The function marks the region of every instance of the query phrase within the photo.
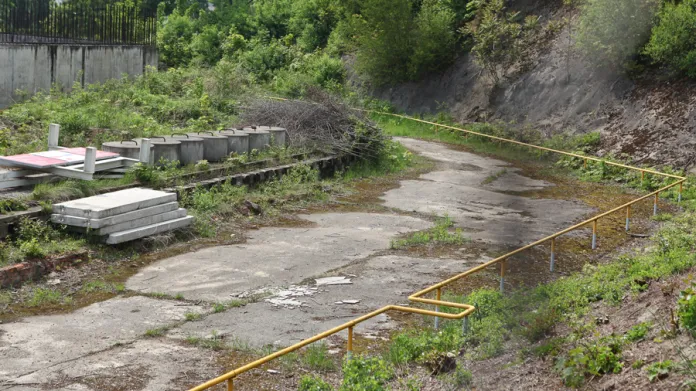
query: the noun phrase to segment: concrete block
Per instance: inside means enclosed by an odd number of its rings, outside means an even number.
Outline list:
[[[66,202],[54,205],[53,209],[54,213],[94,219],[99,219],[117,215],[162,204],[176,201],[177,197],[175,193],[168,193],[145,188],[133,188],[99,195]]]
[[[134,220],[127,221],[119,224],[108,226],[95,230],[94,233],[99,236],[135,229],[182,218],[187,216],[187,212],[186,209],[181,208],[176,210],[160,214],[149,216]]]
[[[85,228],[99,229],[103,227],[110,226],[141,218],[174,211],[178,209],[178,202],[171,202],[146,208],[101,219],[92,219],[61,214],[53,214],[50,219],[53,223]]]
[[[186,216],[186,217],[159,223],[147,226],[110,234],[107,238],[106,243],[109,244],[116,244],[130,241],[164,232],[165,232],[180,228],[190,225],[193,221],[193,216]]]

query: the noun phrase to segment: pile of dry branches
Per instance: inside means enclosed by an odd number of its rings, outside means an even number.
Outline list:
[[[368,120],[362,113],[352,110],[338,100],[319,90],[308,91],[308,101],[299,101],[293,100],[283,101],[266,99],[252,101],[244,108],[241,119],[245,125],[260,125],[277,126],[287,129],[291,145],[313,148],[330,153],[340,153],[356,155],[362,158],[374,158],[384,146],[384,137],[380,129]]]

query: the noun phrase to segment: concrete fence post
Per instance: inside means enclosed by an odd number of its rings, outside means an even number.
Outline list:
[[[139,161],[144,164],[147,165],[149,164],[150,160],[151,144],[151,140],[147,138],[143,138],[140,142],[140,146]]]
[[[86,173],[93,174],[95,173],[96,157],[96,148],[92,147],[88,147],[86,150],[83,171]]]
[[[59,145],[59,141],[60,125],[58,124],[51,123],[50,125],[49,123],[48,145],[48,151],[58,149]]]

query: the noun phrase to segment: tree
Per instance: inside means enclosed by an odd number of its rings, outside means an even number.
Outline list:
[[[414,51],[410,58],[409,71],[411,79],[416,79],[426,74],[443,69],[453,62],[456,42],[455,32],[453,28],[456,15],[442,0],[424,0],[415,21]]]
[[[650,40],[645,49],[645,53],[657,62],[667,64],[675,69],[686,73],[689,77],[696,78],[696,0],[685,0],[681,3],[666,3],[659,15],[659,21],[652,31]]]
[[[411,3],[407,0],[362,0],[361,5],[361,15],[354,20],[355,26],[353,30],[356,35],[357,48],[356,57],[356,69],[367,76],[374,84],[379,85],[408,79],[408,67],[413,41]]]
[[[638,53],[640,49],[648,40],[653,21],[659,7],[659,0],[589,0],[581,8],[576,40],[579,47],[592,61],[599,65],[606,65],[616,67],[623,66],[634,55]]]
[[[480,9],[476,19],[465,26],[461,31],[472,38],[473,44],[471,51],[475,56],[477,62],[491,77],[496,84],[500,82],[500,75],[505,76],[508,69],[522,58],[522,54],[526,53],[531,44],[531,40],[538,25],[538,17],[530,16],[525,18],[524,24],[514,22],[519,13],[506,13],[503,0],[491,0]]]

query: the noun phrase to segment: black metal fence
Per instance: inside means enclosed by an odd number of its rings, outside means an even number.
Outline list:
[[[156,10],[149,11],[119,4],[107,5],[97,8],[81,2],[65,2],[61,4],[38,0],[0,0],[0,43],[58,43],[122,45],[156,45]]]

